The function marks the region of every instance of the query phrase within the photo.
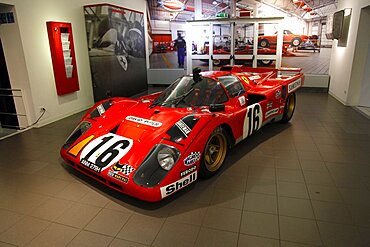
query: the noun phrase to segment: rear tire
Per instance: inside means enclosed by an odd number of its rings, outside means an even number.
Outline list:
[[[297,47],[301,44],[302,40],[300,38],[296,37],[292,39],[291,44],[293,47]]]
[[[269,41],[266,39],[261,39],[259,42],[259,46],[263,47],[264,48],[270,47],[269,46]]]
[[[214,175],[219,171],[223,164],[226,156],[228,147],[228,143],[227,138],[225,132],[222,127],[217,127],[211,134],[208,139],[203,152],[201,163],[199,170],[201,177],[208,178]]]
[[[289,122],[293,115],[295,110],[296,102],[296,96],[294,91],[292,94],[288,95],[288,97],[285,104],[283,116],[281,120],[280,121],[281,123],[285,123]]]

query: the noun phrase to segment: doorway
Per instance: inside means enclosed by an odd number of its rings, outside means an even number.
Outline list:
[[[0,127],[4,128],[15,129],[19,129],[19,124],[16,110],[12,88],[11,86],[8,72],[5,58],[2,43],[0,37]]]

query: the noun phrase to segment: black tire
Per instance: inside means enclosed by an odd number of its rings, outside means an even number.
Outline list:
[[[267,66],[271,65],[273,61],[271,60],[258,60],[258,64],[261,66]]]
[[[281,123],[285,123],[289,122],[293,115],[295,110],[296,104],[296,96],[294,91],[292,94],[288,95],[288,98],[286,99],[286,103],[285,103],[283,116],[281,120],[280,121]]]
[[[215,66],[219,66],[221,64],[221,60],[219,59],[213,59],[213,65]]]
[[[301,44],[302,40],[298,37],[296,37],[292,39],[291,44],[293,47],[297,47]]]
[[[211,134],[208,139],[204,149],[199,170],[200,174],[203,178],[208,178],[214,175],[219,171],[223,164],[227,153],[228,145],[227,137],[223,128],[217,127]]]
[[[269,47],[269,45],[270,45],[268,40],[266,39],[261,39],[258,44],[259,46],[265,48]]]

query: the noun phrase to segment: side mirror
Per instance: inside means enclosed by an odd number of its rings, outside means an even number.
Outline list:
[[[211,104],[209,108],[210,112],[218,112],[225,111],[225,105],[223,104]]]

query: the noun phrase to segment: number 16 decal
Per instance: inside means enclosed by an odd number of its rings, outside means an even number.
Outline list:
[[[86,146],[81,153],[80,160],[81,164],[97,172],[100,172],[106,168],[114,164],[120,160],[131,148],[133,144],[133,140],[110,133],[95,139]]]
[[[246,115],[244,120],[243,131],[243,139],[249,136],[254,132],[260,128],[262,124],[263,119],[262,118],[263,114],[262,113],[261,107],[259,103],[257,103],[247,107],[247,110]]]

